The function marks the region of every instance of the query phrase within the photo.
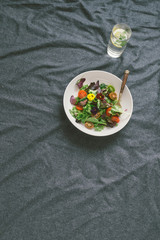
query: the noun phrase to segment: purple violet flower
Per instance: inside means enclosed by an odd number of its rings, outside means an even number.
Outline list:
[[[91,113],[94,115],[98,112],[98,108],[96,107],[94,107],[91,109]]]

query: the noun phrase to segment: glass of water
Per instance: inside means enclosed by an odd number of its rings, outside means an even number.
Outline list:
[[[114,58],[116,58],[120,57],[126,47],[127,44],[131,36],[132,32],[130,27],[126,24],[120,23],[121,24],[116,24],[113,28],[111,33],[110,38],[108,45],[107,51],[108,55]]]

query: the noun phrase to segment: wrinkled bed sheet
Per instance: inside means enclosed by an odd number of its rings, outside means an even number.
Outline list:
[[[159,104],[160,32],[160,2],[135,0],[127,1],[96,0],[60,1],[17,1],[1,1],[0,10],[0,152],[0,240],[7,240],[160,240],[160,158],[159,145],[160,141]],[[63,107],[63,96],[66,86],[74,77],[82,72],[92,70],[101,70],[110,72],[122,79],[124,69],[130,69],[130,74],[127,83],[133,97],[134,107],[132,118],[123,130],[109,137],[95,137],[84,134],[74,127],[66,117]],[[130,25],[133,32],[132,36],[122,57],[115,59],[110,58],[106,52],[107,44],[112,27],[118,22],[124,22]]]

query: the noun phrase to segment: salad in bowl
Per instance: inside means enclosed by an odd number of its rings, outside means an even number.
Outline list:
[[[121,115],[123,111],[122,107],[118,105],[117,93],[115,91],[115,87],[112,85],[107,85],[104,83],[100,84],[98,79],[96,82],[92,82],[89,84],[85,84],[86,78],[82,78],[78,80],[76,84],[79,90],[78,89],[78,94],[77,96],[71,95],[70,99],[70,103],[74,106],[73,107],[70,111],[71,115],[74,117],[76,122],[84,124],[84,126],[88,129],[93,129],[93,127],[95,131],[101,131],[106,127],[112,128],[113,127],[117,126],[120,121],[120,115]]]

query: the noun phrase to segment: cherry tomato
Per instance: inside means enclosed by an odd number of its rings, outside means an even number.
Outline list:
[[[83,109],[83,107],[79,105],[76,105],[76,109],[82,111]]]
[[[111,121],[118,123],[119,123],[120,120],[118,116],[112,116],[111,119]]]
[[[112,107],[110,107],[106,109],[106,115],[108,116],[112,115],[108,112],[110,112],[111,108]]]
[[[109,95],[109,98],[112,100],[116,100],[117,98],[117,94],[115,92],[111,92]]]
[[[89,129],[90,129],[94,128],[94,124],[91,122],[85,122],[85,127]]]
[[[87,96],[87,92],[83,90],[79,90],[78,95],[79,98],[81,99]]]

